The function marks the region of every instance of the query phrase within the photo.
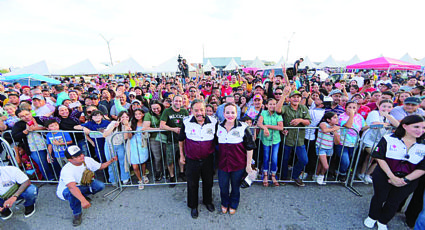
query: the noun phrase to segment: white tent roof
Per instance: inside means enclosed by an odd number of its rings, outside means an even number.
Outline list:
[[[418,65],[420,65],[420,62],[419,62],[415,60],[407,53],[402,57],[401,56],[400,60],[403,61],[413,64]]]
[[[258,58],[258,55],[255,59],[248,67],[254,68],[258,68],[261,69],[265,68],[265,66],[263,62]]]
[[[306,57],[302,58],[305,60],[300,64],[299,68],[302,69],[303,69],[307,66],[310,68],[308,69],[317,68],[317,65],[312,62],[311,61],[307,55]]]
[[[419,61],[422,66],[425,66],[425,57]]]
[[[326,59],[326,60],[319,65],[319,67],[323,68],[326,67],[341,67],[342,65],[334,60],[331,55]]]
[[[162,73],[169,73],[178,71],[178,66],[177,57],[172,57],[158,66],[154,68],[153,72]]]
[[[85,60],[80,62],[63,69],[52,73],[54,75],[82,75],[97,74],[98,72],[89,59],[87,59]]]
[[[209,59],[208,58],[206,65],[205,65],[202,67],[204,72],[207,71],[211,71],[212,69],[213,66],[216,70],[217,68],[214,67],[211,63]]]
[[[223,70],[227,71],[231,70],[235,70],[240,68],[234,59],[233,57],[231,60],[226,66]]]
[[[50,75],[50,73],[49,69],[45,60],[38,62],[33,64],[16,70],[6,74],[3,75],[6,76],[17,75],[24,74],[35,74],[46,75]]]
[[[348,61],[343,64],[346,66],[356,64],[361,62],[361,61],[357,55],[354,56]]]
[[[128,73],[129,71],[134,72],[144,72],[144,68],[132,58],[130,58],[117,64],[101,72],[105,74],[119,74]]]

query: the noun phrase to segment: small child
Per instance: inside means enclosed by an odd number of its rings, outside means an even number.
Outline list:
[[[340,138],[339,131],[340,127],[336,125],[339,123],[337,114],[333,112],[326,112],[323,117],[319,124],[319,128],[316,144],[316,152],[319,157],[319,160],[316,171],[316,182],[320,185],[325,185],[324,179],[324,175],[329,168],[328,160],[327,157],[333,156],[333,145],[336,144],[336,145],[340,144]]]
[[[52,157],[52,151],[54,154],[54,158],[56,158],[57,162],[60,166],[62,168],[68,161],[65,156],[64,154],[67,147],[67,146],[72,144],[72,140],[68,132],[53,132],[54,131],[59,131],[59,125],[57,121],[53,119],[45,121],[45,125],[48,130],[52,132],[47,133],[46,138],[46,143],[48,146],[48,152],[47,159],[48,163],[53,163],[54,161]]]

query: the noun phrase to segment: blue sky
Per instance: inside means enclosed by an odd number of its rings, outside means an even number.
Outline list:
[[[279,1],[229,0],[129,1],[95,0],[85,1],[77,0],[49,1],[45,0],[0,0],[0,68],[29,65],[42,60],[60,67],[66,67],[88,58],[96,65],[109,60],[106,44],[99,34],[111,40],[111,50],[114,61],[121,61],[133,56],[144,68],[155,66],[181,53],[190,62],[202,62],[203,45],[206,57],[215,57],[238,56],[245,60],[253,59],[257,56],[263,60],[278,61],[283,55],[286,59],[289,38],[295,32],[291,40],[289,54],[289,63],[302,56],[309,56],[312,61],[322,61],[331,54],[336,60],[348,60],[356,54],[363,60],[383,55],[388,57],[399,58],[407,52],[414,58],[425,58],[425,45],[423,45],[422,10],[425,3],[417,0],[405,1],[324,0],[320,1],[309,0]]]

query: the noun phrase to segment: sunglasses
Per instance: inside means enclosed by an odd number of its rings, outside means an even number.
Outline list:
[[[274,93],[274,95],[283,95],[283,93]]]
[[[86,111],[87,113],[88,114],[92,114],[90,113],[94,112],[94,110],[90,111]]]
[[[191,92],[195,92],[197,91],[191,90],[189,91]]]

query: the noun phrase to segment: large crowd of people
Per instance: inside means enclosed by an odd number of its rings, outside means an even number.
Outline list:
[[[371,228],[377,223],[379,229],[384,229],[406,197],[414,191],[423,194],[423,186],[416,186],[424,172],[425,94],[425,77],[420,71],[408,73],[407,78],[401,76],[401,72],[358,72],[350,79],[327,79],[322,82],[318,76],[309,77],[302,73],[289,78],[283,68],[283,75],[275,75],[274,70],[267,76],[239,71],[217,74],[216,70],[208,74],[197,74],[192,77],[131,74],[119,78],[96,76],[87,81],[83,78],[62,78],[62,84],[51,86],[44,82],[35,86],[22,86],[17,82],[0,84],[0,129],[15,151],[14,158],[24,175],[14,171],[17,179],[5,185],[1,166],[0,195],[13,185],[27,183],[28,178],[40,180],[59,180],[58,197],[69,201],[74,215],[73,225],[81,225],[81,209],[90,207],[88,195],[102,190],[104,185],[100,180],[92,180],[92,190],[79,183],[86,168],[94,171],[104,169],[104,182],[115,184],[133,184],[133,179],[141,191],[151,180],[167,182],[172,187],[179,181],[188,181],[188,204],[193,218],[197,217],[199,178],[203,181],[203,201],[209,211],[215,210],[211,199],[214,173],[218,176],[221,201],[221,212],[235,214],[240,201],[239,189],[243,177],[257,167],[264,187],[277,187],[291,180],[299,187],[305,186],[303,180],[309,178],[324,186],[327,180],[345,181],[361,137],[365,148],[361,153],[357,177],[365,183],[374,183],[375,194],[372,199],[369,215],[364,224]],[[11,218],[10,201],[0,196],[1,214],[3,219]],[[33,197],[33,201],[24,203],[30,216],[35,210]],[[14,198],[28,199],[19,189]],[[418,217],[423,202],[414,215]],[[25,189],[34,188],[26,184]]]

